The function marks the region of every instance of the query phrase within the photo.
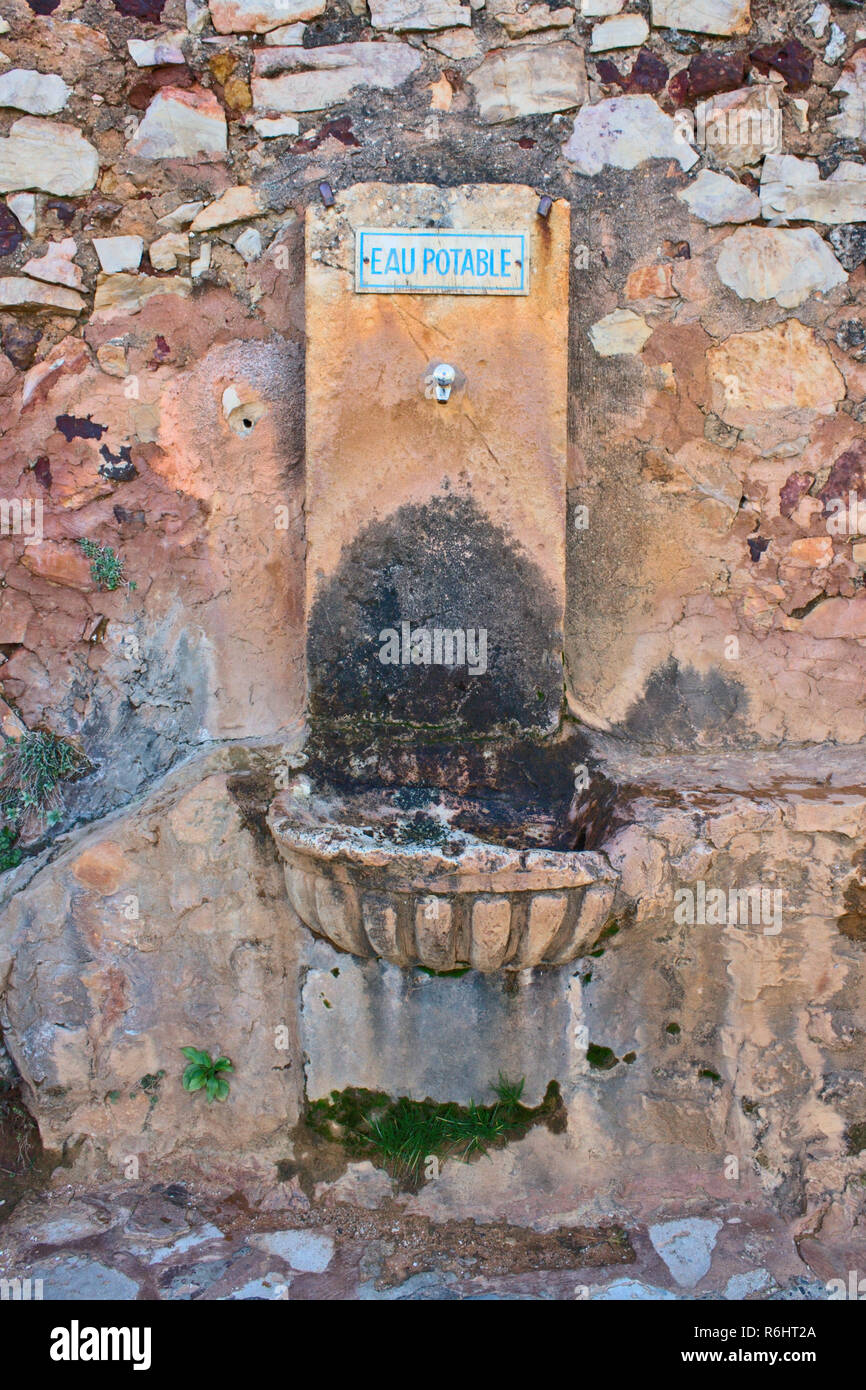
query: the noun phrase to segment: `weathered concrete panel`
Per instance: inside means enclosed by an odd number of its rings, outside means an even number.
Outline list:
[[[524,1097],[528,1104],[539,1103],[550,1080],[563,1080],[573,1072],[569,1038],[569,980],[574,968],[522,972],[515,989],[503,976],[486,976],[475,970],[459,977],[439,977],[373,960],[363,961],[335,952],[326,942],[308,940],[301,946],[306,964],[301,993],[301,1043],[306,1059],[306,1095],[313,1100],[352,1085],[386,1091],[390,1094],[467,1104],[471,1100],[488,1103],[494,1098],[490,1087],[501,1071],[511,1078],[526,1077]]]
[[[530,187],[510,185],[431,186],[367,184],[339,193],[333,208],[313,207],[307,213],[307,559],[308,669],[312,713],[331,719],[356,714],[379,722],[455,724],[483,732],[511,720],[525,727],[555,725],[562,697],[561,637],[565,600],[565,504],[569,206],[556,201],[547,218],[537,216],[538,196]],[[510,297],[500,294],[368,294],[355,290],[356,232],[370,227],[521,234],[530,241],[529,294]],[[448,401],[437,401],[431,373],[444,361],[457,371]],[[436,631],[459,634],[467,649],[437,652]],[[392,660],[387,657],[385,631],[399,635]]]

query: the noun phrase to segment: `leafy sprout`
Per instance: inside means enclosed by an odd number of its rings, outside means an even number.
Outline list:
[[[188,1046],[181,1049],[189,1064],[184,1071],[182,1080],[183,1088],[190,1093],[205,1089],[209,1103],[215,1100],[225,1100],[229,1093],[229,1083],[222,1075],[234,1071],[232,1062],[226,1056],[220,1056],[214,1061],[209,1052]]]
[[[3,826],[0,830],[0,872],[4,872],[17,866],[22,860],[22,851],[17,847],[16,842],[18,836],[16,831],[8,826]]]
[[[91,577],[100,588],[115,592],[125,581],[130,592],[137,587],[135,582],[126,579],[124,559],[116,553],[111,546],[103,545],[88,539],[80,539],[79,543],[86,557],[91,561],[90,568]]]

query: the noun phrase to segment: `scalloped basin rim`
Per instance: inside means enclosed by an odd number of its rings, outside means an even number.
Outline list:
[[[339,949],[361,956],[444,971],[464,963],[486,972],[568,962],[590,950],[608,920],[619,879],[603,854],[538,848],[511,848],[491,843],[447,824],[447,810],[438,807],[440,825],[426,819],[445,843],[406,843],[393,840],[393,826],[380,823],[386,813],[393,819],[394,807],[366,796],[355,799],[317,796],[290,790],[274,799],[267,819],[284,866],[288,899],[295,913],[314,934],[324,936]]]

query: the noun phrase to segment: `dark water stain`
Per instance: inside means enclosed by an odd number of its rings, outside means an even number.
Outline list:
[[[460,803],[453,824],[492,842],[520,848],[533,844],[565,849],[574,848],[577,835],[586,835],[588,821],[596,843],[576,846],[590,848],[603,841],[611,822],[609,804],[595,814],[581,807],[579,822],[572,813],[576,804],[575,769],[590,762],[584,733],[568,726],[553,738],[503,736],[490,739],[471,739],[418,731],[403,738],[383,737],[381,731],[314,726],[306,750],[306,769],[315,782],[343,796],[374,791],[392,795],[405,810],[427,811],[445,801]],[[592,788],[599,786],[599,775],[593,771]]]
[[[47,455],[41,455],[35,461],[33,465],[33,472],[39,484],[45,489],[50,491],[53,479],[51,471],[50,460]]]
[[[844,895],[845,912],[838,919],[837,926],[842,935],[855,942],[866,942],[866,850],[862,850],[855,856],[854,865],[857,874],[846,887]]]
[[[20,1078],[4,1047],[0,1034],[0,1223],[6,1220],[20,1200],[42,1189],[48,1181],[52,1167],[56,1164],[57,1156],[44,1152],[38,1128],[26,1106]]]
[[[472,500],[442,494],[424,505],[406,504],[386,519],[368,524],[344,550],[336,573],[320,587],[311,611],[308,640],[311,719],[339,725],[354,721],[396,729],[423,726],[480,735],[505,727],[550,729],[556,727],[562,696],[561,639],[556,605],[539,570],[505,531],[493,524]],[[382,664],[386,631],[401,634],[404,621],[419,629],[486,633],[486,659],[452,666],[432,664]]]
[[[303,47],[308,49],[326,45],[358,41],[362,36],[365,18],[351,13],[347,14],[337,5],[331,3],[322,15],[305,25],[302,41]]]
[[[682,667],[672,656],[650,675],[643,696],[631,706],[623,723],[624,731],[639,741],[660,745],[672,750],[686,750],[701,746],[739,744],[749,741],[750,737],[745,721],[749,697],[741,683],[716,669],[703,674],[690,667]]]

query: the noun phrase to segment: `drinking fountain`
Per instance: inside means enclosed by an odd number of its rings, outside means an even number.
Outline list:
[[[572,772],[562,726],[565,557],[569,206],[556,199],[541,217],[537,192],[522,185],[474,185],[455,188],[374,183],[350,187],[308,213],[306,232],[307,397],[306,594],[309,741],[305,759],[270,807],[269,825],[284,865],[289,903],[310,932],[355,957],[442,972],[468,967],[485,974],[567,963],[591,950],[609,918],[618,878],[602,854],[571,848],[565,819]]]

